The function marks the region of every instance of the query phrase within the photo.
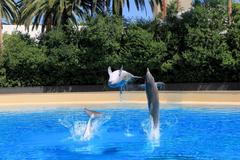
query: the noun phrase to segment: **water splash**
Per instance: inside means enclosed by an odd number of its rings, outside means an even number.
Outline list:
[[[74,122],[74,125],[70,128],[71,138],[74,140],[79,141],[77,140],[82,140],[82,137],[85,131],[85,129],[87,126],[86,122],[84,121],[78,121]]]
[[[94,121],[94,116],[91,116],[88,121],[86,127],[86,128],[82,136],[81,135],[81,140],[84,141],[89,141],[91,138],[95,130],[95,128],[96,130],[98,126],[96,124],[98,123],[95,123],[99,121],[95,120]]]
[[[128,125],[124,132],[124,135],[127,137],[133,137],[134,135],[135,134],[131,131],[130,130],[129,125]]]
[[[154,129],[153,120],[152,118],[148,119],[147,119],[142,122],[141,125],[144,132],[147,136],[149,140],[150,141],[155,142],[159,142],[160,136],[160,131],[159,127],[155,128]]]
[[[126,137],[133,137],[134,135],[127,129],[124,134]]]
[[[72,123],[65,119],[61,120],[59,120],[59,123],[65,127],[68,128],[71,136],[70,135],[70,139],[72,139],[76,141],[88,141],[90,140],[101,131],[100,128],[101,126],[109,120],[111,119],[111,117],[106,115],[103,115],[103,116],[96,118],[90,117],[88,121],[76,121],[72,122]]]
[[[173,127],[177,124],[179,123],[178,120],[177,116],[174,114],[169,115],[169,118],[166,120],[162,122],[161,121],[161,126],[168,128],[172,128]]]
[[[64,117],[64,119],[58,119],[58,122],[63,126],[66,128],[68,128],[72,127],[72,123],[68,120],[67,121],[67,117]]]
[[[154,127],[154,124],[153,119],[150,115],[150,126],[151,124],[150,133],[150,137],[148,137],[152,140],[159,140],[160,134],[159,129],[159,125],[156,127]]]
[[[160,148],[160,133],[159,128],[154,129],[153,126],[153,121],[151,119],[147,119],[143,121],[142,121],[141,125],[143,130],[147,137],[147,143],[145,144],[144,151],[149,154],[154,152],[159,146]]]
[[[69,138],[74,140],[78,140],[82,138],[81,137],[85,130],[86,126],[86,122],[84,121],[74,121],[72,122],[66,118],[62,119],[60,119],[58,120],[61,125],[68,129],[69,129],[69,131],[71,136]]]

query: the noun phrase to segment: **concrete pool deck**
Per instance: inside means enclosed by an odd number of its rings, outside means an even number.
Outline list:
[[[108,104],[122,104],[126,103],[139,104],[146,104],[146,96],[144,91],[135,91],[125,92],[122,97],[123,101],[120,101],[120,97],[119,92],[108,92],[88,92],[54,93],[37,93],[15,94],[0,94],[0,108],[2,109],[18,107],[31,106],[76,106],[85,105]],[[225,108],[227,104],[228,105],[240,107],[240,91],[159,91],[160,103],[168,103],[192,105],[199,105],[203,106],[216,105],[221,105]]]

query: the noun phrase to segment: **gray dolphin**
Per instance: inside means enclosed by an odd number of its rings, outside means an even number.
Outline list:
[[[148,103],[148,107],[150,115],[153,121],[153,128],[155,129],[159,128],[159,98],[158,89],[155,82],[154,78],[150,72],[148,68],[147,67],[146,79],[145,77],[146,92]]]

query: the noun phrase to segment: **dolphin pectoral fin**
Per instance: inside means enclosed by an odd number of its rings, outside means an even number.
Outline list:
[[[134,76],[131,78],[141,79],[143,77],[138,76]]]
[[[89,117],[94,118],[97,116],[102,115],[102,113],[90,110],[86,108],[84,108],[85,113],[89,116]]]

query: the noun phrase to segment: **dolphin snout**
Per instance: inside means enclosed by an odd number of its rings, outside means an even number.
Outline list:
[[[109,80],[108,83],[109,85],[113,85],[114,83],[114,81],[113,80]]]

